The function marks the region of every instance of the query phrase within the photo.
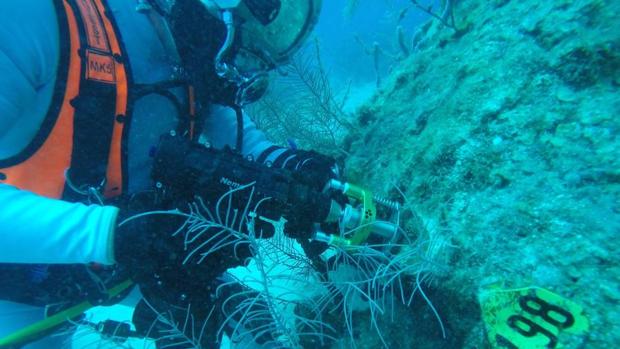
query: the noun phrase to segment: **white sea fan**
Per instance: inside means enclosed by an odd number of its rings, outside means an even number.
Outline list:
[[[370,325],[386,347],[390,347],[380,331],[379,320],[391,314],[395,306],[408,306],[417,292],[426,300],[437,317],[443,332],[443,325],[434,307],[422,289],[422,285],[433,266],[428,257],[433,254],[437,246],[435,241],[413,241],[349,247],[345,249],[333,246],[323,255],[325,270],[319,274],[314,261],[310,261],[299,244],[284,234],[286,219],[275,221],[257,215],[260,205],[269,199],[254,201],[254,182],[229,190],[210,208],[199,198],[188,206],[188,212],[172,211],[159,213],[182,215],[188,219],[173,235],[183,234],[187,254],[184,263],[201,263],[207,256],[231,245],[235,252],[240,245],[248,245],[253,256],[247,265],[228,270],[225,281],[218,287],[216,294],[221,300],[221,308],[213,310],[223,312],[225,319],[219,329],[218,338],[228,333],[235,348],[256,347],[257,340],[264,348],[301,348],[305,339],[323,343],[337,341],[348,334],[340,333],[323,316],[338,311],[354,347],[354,312],[367,311],[370,315]],[[164,316],[159,319],[171,325],[170,336],[178,336],[179,341],[193,342],[196,336],[184,336],[185,327]],[[260,220],[274,226],[275,234],[269,238],[263,238],[255,223]],[[242,208],[233,207],[233,195],[239,195],[241,191],[249,191],[248,200]],[[194,320],[188,310],[188,319]],[[200,342],[195,342],[196,348],[200,348]]]

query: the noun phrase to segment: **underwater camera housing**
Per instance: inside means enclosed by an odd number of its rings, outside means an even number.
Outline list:
[[[305,231],[286,232],[290,237],[308,240],[314,240],[342,247],[365,244],[370,238],[375,242],[378,238],[384,244],[392,242],[397,238],[398,224],[397,217],[400,204],[373,196],[371,191],[356,185],[331,179],[322,191],[317,190],[315,185],[307,183],[306,174],[281,168],[270,167],[247,158],[229,149],[216,149],[210,146],[191,142],[183,137],[174,135],[163,135],[158,149],[152,176],[165,200],[172,201],[180,199],[190,201],[198,196],[207,203],[213,203],[230,190],[253,182],[255,200],[268,199],[262,205],[262,214],[273,219],[283,217],[291,221],[303,221],[303,224],[294,224],[295,228],[303,227]],[[242,192],[238,194],[233,204],[242,207],[248,199]],[[383,206],[384,210],[380,212],[392,217],[385,220],[377,219],[377,206]]]

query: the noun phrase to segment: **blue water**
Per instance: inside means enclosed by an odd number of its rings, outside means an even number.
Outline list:
[[[370,47],[376,41],[383,50],[394,55],[399,52],[397,41],[396,29],[399,24],[403,26],[406,36],[410,37],[418,26],[429,19],[429,15],[421,11],[411,8],[411,1],[403,0],[360,0],[356,9],[352,11],[347,11],[347,0],[328,0],[323,2],[323,9],[315,33],[321,44],[322,58],[327,68],[331,69],[333,81],[338,85],[344,82],[350,81],[355,85],[362,85],[375,82],[376,74],[373,63],[373,57],[364,52],[364,47],[356,41],[356,36],[360,38],[364,45]],[[380,62],[380,75],[385,76],[389,69],[395,65],[394,60],[382,55]],[[399,22],[399,17],[405,8],[409,9]],[[431,4],[432,0],[425,3]]]

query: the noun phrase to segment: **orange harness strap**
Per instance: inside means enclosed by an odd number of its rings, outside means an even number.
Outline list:
[[[124,126],[127,121],[128,99],[128,68],[123,59],[120,41],[111,19],[107,17],[104,3],[100,0],[55,0],[61,39],[61,54],[55,92],[50,109],[41,129],[29,146],[19,154],[8,159],[0,160],[0,183],[5,183],[49,197],[60,198],[66,195],[66,170],[71,168],[71,180],[75,173],[81,179],[75,183],[92,186],[105,179],[104,196],[109,197],[120,195],[124,187],[123,165],[124,157],[122,145]],[[93,162],[101,158],[98,171],[92,172]],[[99,176],[98,180],[93,182],[92,178]],[[102,161],[105,166],[101,169]]]
[[[123,154],[122,145],[124,126],[128,121],[128,70],[125,63],[114,61],[116,80],[115,119],[110,147],[106,175],[107,180],[104,192],[104,196],[108,198],[120,195],[123,191],[124,186],[123,181]],[[112,22],[108,17],[103,16],[103,23],[111,45],[111,53],[113,57],[124,57],[121,50],[121,45]],[[99,13],[105,13],[105,9],[101,0],[94,0],[97,6]]]

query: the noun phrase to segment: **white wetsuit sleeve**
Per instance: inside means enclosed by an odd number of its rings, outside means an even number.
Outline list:
[[[235,147],[237,135],[237,120],[235,111],[231,108],[220,105],[212,105],[204,125],[204,134],[214,147],[219,148],[226,146]],[[274,143],[268,140],[264,133],[258,129],[244,111],[244,132],[242,153],[245,155],[252,155],[256,160],[268,149],[273,147]],[[279,146],[278,148],[270,152],[265,161],[273,161],[287,149]]]
[[[0,159],[6,159],[16,155],[26,147],[37,133],[49,107],[54,89],[59,56],[59,38],[55,9],[52,1],[22,0],[18,1],[0,1],[0,77]],[[112,228],[116,219],[117,209],[112,207],[90,206],[46,198],[8,185],[0,183],[0,263],[80,263],[95,262],[110,264],[114,262],[112,254]]]
[[[5,184],[0,184],[0,259],[0,263],[32,263],[55,264],[95,262],[105,264],[114,264],[113,235],[118,208],[109,206],[87,205],[46,198]]]

